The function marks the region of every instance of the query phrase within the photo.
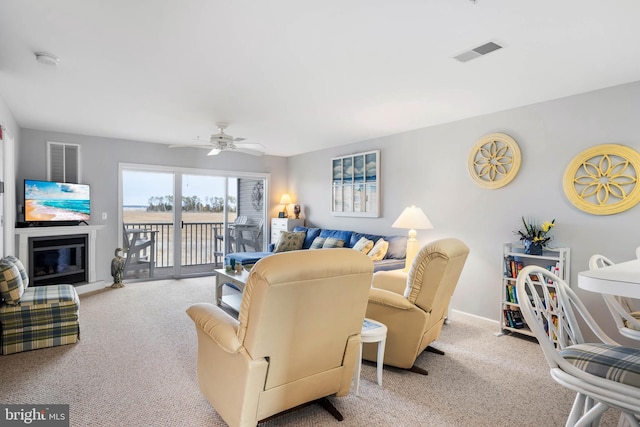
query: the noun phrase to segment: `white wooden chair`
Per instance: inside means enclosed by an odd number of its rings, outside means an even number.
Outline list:
[[[602,294],[606,304],[613,317],[619,332],[623,336],[637,340],[640,340],[640,311],[634,311],[632,299],[619,296],[606,294]],[[596,254],[591,257],[589,261],[589,268],[592,270],[615,264],[609,259],[602,255]]]
[[[623,411],[618,425],[639,426],[640,402],[640,349],[620,346],[599,327],[578,297],[561,279],[542,267],[536,266],[526,266],[518,276],[516,286],[522,314],[538,341],[549,365],[551,377],[558,383],[577,393],[566,426],[587,426],[598,425],[601,416],[609,407]],[[578,314],[600,341],[586,343],[578,322]]]
[[[228,225],[227,229],[224,234],[215,234],[215,238],[224,248],[224,253],[238,252],[237,237],[237,232],[236,226],[240,226],[244,225],[248,223],[248,217],[244,215],[236,217],[234,221]]]
[[[257,223],[247,223],[242,226],[236,228],[236,240],[237,252],[241,251],[246,252],[249,246],[254,252],[260,252],[262,248],[262,241],[264,225],[264,219],[260,219]]]
[[[155,259],[155,235],[157,231],[149,229],[128,229],[123,224],[123,246],[125,258],[125,263],[123,269],[123,275],[126,276],[127,272],[134,271],[137,278],[140,270],[147,270],[151,279],[154,275]]]

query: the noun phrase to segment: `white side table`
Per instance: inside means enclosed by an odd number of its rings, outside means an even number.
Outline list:
[[[374,320],[365,318],[364,321],[361,333],[361,342],[358,360],[355,373],[356,389],[356,395],[359,395],[359,388],[362,359],[362,351],[364,343],[378,343],[377,362],[377,380],[379,385],[382,385],[382,378],[384,354],[387,331],[387,327],[383,324]]]

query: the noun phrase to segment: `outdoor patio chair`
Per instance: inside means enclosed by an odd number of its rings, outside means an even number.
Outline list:
[[[601,415],[611,407],[623,411],[618,425],[639,426],[640,400],[640,349],[621,346],[603,332],[572,289],[558,277],[541,266],[527,266],[519,273],[516,283],[521,312],[538,341],[549,365],[551,377],[558,383],[577,393],[566,426],[598,425]],[[578,321],[590,328],[598,340],[586,343]]]
[[[247,216],[243,215],[236,217],[234,221],[228,225],[227,230],[222,230],[224,234],[215,234],[216,243],[216,247],[224,248],[224,253],[238,252],[236,230],[236,225],[242,225],[247,224],[249,220]]]
[[[156,231],[148,229],[127,229],[123,224],[123,245],[125,261],[122,275],[126,277],[128,271],[134,271],[137,277],[139,270],[148,270],[149,278],[152,278],[154,274],[155,258],[155,237]]]
[[[248,223],[239,227],[236,227],[236,241],[237,251],[247,252],[247,247],[251,248],[253,252],[260,252],[262,249],[262,240],[264,224],[264,219],[260,219],[257,223]]]

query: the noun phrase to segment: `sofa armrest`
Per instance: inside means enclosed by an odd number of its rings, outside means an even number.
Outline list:
[[[237,339],[238,321],[230,316],[222,310],[212,304],[206,303],[199,303],[193,305],[187,309],[187,313],[195,323],[197,328],[201,329],[205,333],[225,351],[229,353],[237,353],[242,346],[241,342]]]
[[[405,310],[409,310],[416,307],[408,301],[405,297],[396,293],[382,289],[371,288],[369,291],[368,304],[375,304],[383,306],[392,307],[398,309]]]
[[[372,284],[372,288],[383,289],[400,295],[404,295],[408,274],[401,270],[391,270],[387,271],[378,271],[373,275]]]

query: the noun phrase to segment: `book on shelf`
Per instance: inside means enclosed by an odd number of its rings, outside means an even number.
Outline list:
[[[503,310],[504,314],[505,324],[510,327],[514,327],[513,319],[512,318],[509,309],[505,309]]]
[[[514,327],[519,329],[524,327],[524,321],[522,315],[522,313],[518,310],[512,309],[511,312],[514,324]]]
[[[509,302],[513,303],[518,304],[517,292],[515,286],[513,285],[507,285],[508,295]]]
[[[511,328],[520,329],[524,327],[524,323],[522,315],[520,310],[511,308],[504,309],[505,324]]]
[[[514,260],[512,256],[508,256],[506,257],[505,258],[505,274],[508,278],[509,277],[513,278],[512,268],[512,264],[513,260]]]

